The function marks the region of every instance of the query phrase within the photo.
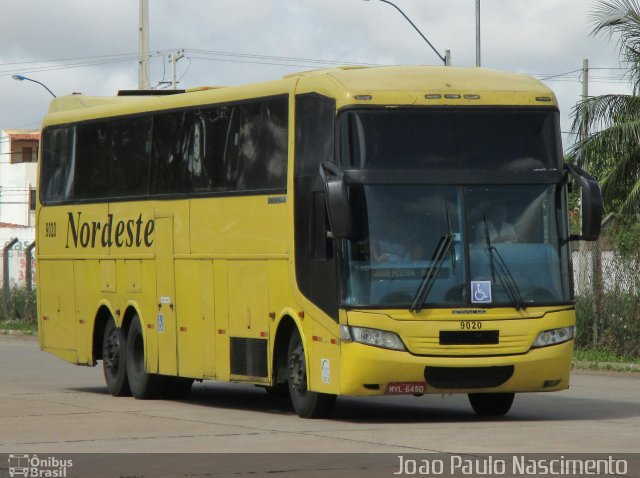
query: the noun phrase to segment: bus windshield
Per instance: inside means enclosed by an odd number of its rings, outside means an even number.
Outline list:
[[[392,169],[440,171],[478,170],[482,171],[545,170],[559,169],[561,165],[560,143],[557,111],[548,109],[530,109],[482,108],[448,109],[435,108],[411,109],[387,108],[388,109],[353,110],[343,113],[340,119],[342,163],[345,169]]]
[[[345,306],[384,307],[410,307],[425,275],[435,260],[440,262],[432,287],[424,300],[425,305],[449,307],[466,306],[524,306],[566,303],[570,301],[570,288],[567,249],[563,242],[561,203],[558,185],[490,186],[370,185],[351,189],[359,204],[355,236],[345,243],[343,302]],[[444,257],[436,258],[439,243],[449,235],[453,240]]]
[[[419,309],[423,307],[486,307],[511,306],[520,309],[530,306],[570,303],[571,292],[564,206],[564,187],[560,184],[439,185],[441,184],[357,184],[350,187],[355,234],[342,244],[342,304],[347,307],[379,307]],[[481,166],[488,170],[505,168],[537,170],[559,169],[554,115],[546,111],[532,113],[526,119],[514,114],[509,122],[490,111],[485,125],[475,109],[470,120],[459,111],[454,114],[468,122],[462,126],[440,111],[441,122],[453,130],[439,129],[414,138],[398,125],[435,123],[432,110],[426,111],[423,119],[416,111],[396,112],[397,121],[391,121],[390,113],[371,110],[362,115],[355,111],[340,124],[343,135],[341,142],[342,162],[349,169],[379,169],[394,166],[407,170],[449,170],[454,178],[456,170],[470,170]],[[467,128],[473,120],[486,135],[497,125],[511,129],[496,139]],[[441,136],[448,135],[449,149]],[[435,159],[449,155],[447,161]]]

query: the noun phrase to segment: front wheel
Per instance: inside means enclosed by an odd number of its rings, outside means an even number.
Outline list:
[[[102,352],[104,377],[109,391],[113,396],[130,396],[131,392],[129,387],[127,373],[127,364],[126,336],[123,330],[115,325],[114,321],[110,319],[106,324],[103,337],[103,348]]]
[[[303,345],[299,333],[295,330],[290,339],[288,349],[288,384],[290,397],[295,411],[302,418],[321,418],[330,415],[335,403],[336,397],[335,395],[313,392],[308,390],[308,383],[306,369],[306,363]]]
[[[470,393],[468,397],[471,405],[476,414],[480,416],[502,416],[509,412],[513,402],[515,394],[513,393]]]
[[[127,360],[126,365],[129,384],[133,396],[138,399],[147,399],[156,398],[162,393],[163,383],[162,377],[158,375],[145,372],[144,361],[144,342],[141,324],[138,316],[134,316],[132,320],[127,338]]]

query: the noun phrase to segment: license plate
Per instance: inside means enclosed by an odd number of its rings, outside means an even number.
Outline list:
[[[386,394],[424,394],[426,390],[426,384],[423,382],[394,382],[388,384]]]

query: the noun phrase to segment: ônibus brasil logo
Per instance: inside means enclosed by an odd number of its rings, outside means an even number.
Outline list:
[[[10,454],[8,459],[9,467],[9,477],[13,477],[63,478],[67,477],[67,469],[73,467],[73,460],[69,459],[59,459],[55,457],[49,456],[42,458],[37,455],[19,454]]]

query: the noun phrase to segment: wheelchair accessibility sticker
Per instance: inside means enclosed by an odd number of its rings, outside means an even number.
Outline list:
[[[491,291],[491,281],[471,281],[471,302],[481,304],[487,304],[492,302]]]

